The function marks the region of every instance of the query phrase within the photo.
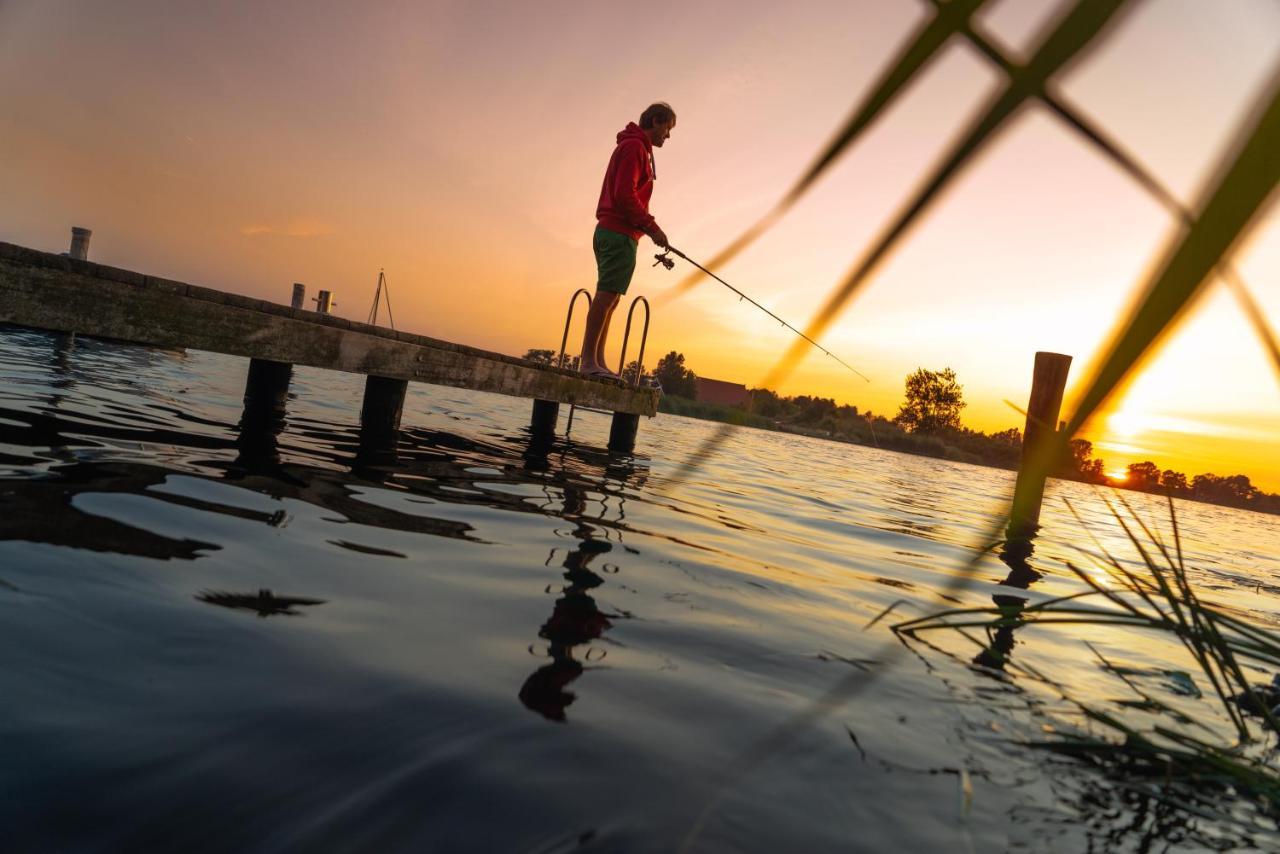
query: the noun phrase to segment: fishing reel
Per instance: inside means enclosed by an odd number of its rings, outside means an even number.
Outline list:
[[[661,264],[668,270],[674,269],[674,259],[670,255],[671,250],[668,248],[661,253],[657,254],[654,256],[656,260],[652,266],[657,266]]]

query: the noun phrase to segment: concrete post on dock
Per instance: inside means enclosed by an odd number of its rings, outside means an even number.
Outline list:
[[[305,297],[306,287],[304,283],[300,283],[294,282],[291,301],[291,307],[295,309],[303,309],[305,306]]]
[[[361,412],[359,453],[363,462],[376,464],[395,461],[403,409],[408,384],[407,380],[370,375],[366,379],[365,392]]]
[[[532,416],[530,428],[533,439],[538,442],[550,442],[554,437],[558,419],[559,403],[554,401],[539,399],[535,399],[533,403]]]
[[[92,233],[91,229],[80,227],[72,227],[72,238],[68,255],[72,258],[79,260],[87,260],[90,241]]]
[[[1045,484],[1054,462],[1048,458],[1055,440],[1061,405],[1072,357],[1067,355],[1045,352],[1036,352],[1032,388],[1028,404],[1020,464],[1010,519],[1006,534],[1006,555],[1025,559],[1031,552],[1031,542],[1039,526],[1039,518]]]
[[[608,445],[608,450],[621,453],[630,453],[634,451],[639,425],[639,415],[620,412],[613,412]]]

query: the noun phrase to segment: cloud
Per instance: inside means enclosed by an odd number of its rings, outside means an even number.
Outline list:
[[[314,219],[302,218],[293,220],[284,225],[266,224],[255,224],[243,226],[239,231],[244,237],[278,236],[304,239],[330,235],[334,233],[334,227]]]

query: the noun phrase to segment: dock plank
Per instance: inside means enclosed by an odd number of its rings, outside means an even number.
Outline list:
[[[514,357],[450,342],[322,315],[271,302],[0,242],[0,321],[45,330],[75,333],[144,345],[199,350],[571,404],[636,415],[656,415],[659,391],[605,379],[588,379],[573,371],[536,365]]]

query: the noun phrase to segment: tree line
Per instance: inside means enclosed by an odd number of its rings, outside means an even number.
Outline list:
[[[1016,427],[988,434],[963,426],[960,415],[966,405],[961,384],[951,367],[936,371],[920,368],[906,377],[903,403],[891,418],[828,398],[803,395],[784,397],[769,389],[750,389],[745,405],[733,407],[697,401],[697,377],[682,353],[670,350],[642,380],[656,380],[664,391],[659,411],[954,460],[1015,470],[1020,463],[1022,434]],[[1094,457],[1092,442],[1079,438],[1070,440],[1068,456],[1055,474],[1062,478],[1271,513],[1280,514],[1280,495],[1261,491],[1246,475],[1186,474],[1146,461],[1127,465],[1125,479],[1108,477],[1104,460]],[[528,351],[526,358],[551,365],[553,351]],[[623,370],[623,378],[631,382],[641,367],[634,360]]]

